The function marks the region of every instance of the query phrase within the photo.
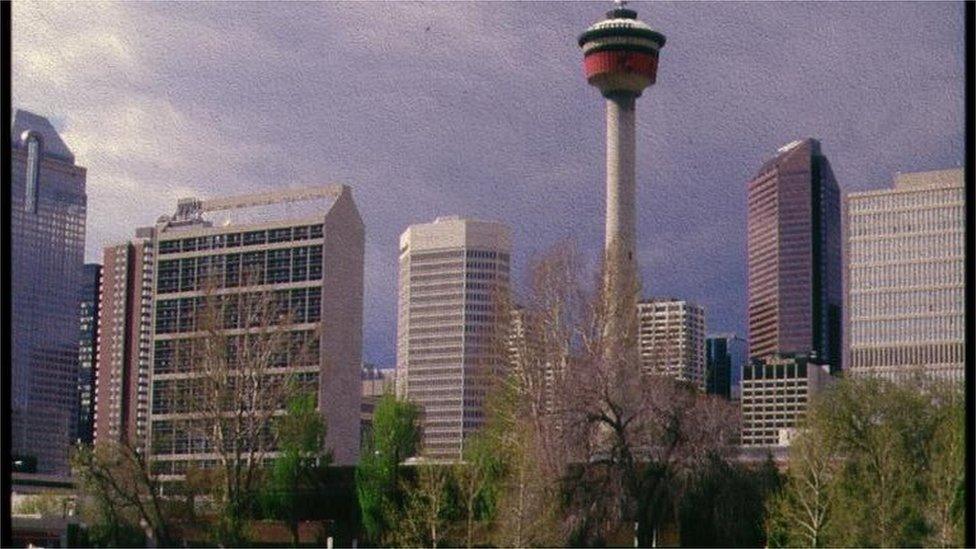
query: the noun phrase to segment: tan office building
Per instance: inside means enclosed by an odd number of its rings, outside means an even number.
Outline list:
[[[437,218],[434,222],[410,226],[400,237],[397,361],[397,392],[423,408],[423,451],[426,456],[437,459],[458,459],[463,451],[464,438],[483,424],[485,399],[490,381],[507,360],[505,341],[498,338],[508,332],[499,329],[498,307],[509,290],[510,250],[510,230],[501,223],[466,219],[452,216]]]
[[[965,368],[965,194],[962,169],[937,171],[896,175],[892,189],[851,193],[846,198],[847,291],[849,338],[847,364],[852,375],[876,375],[892,380],[921,374],[963,383]]]

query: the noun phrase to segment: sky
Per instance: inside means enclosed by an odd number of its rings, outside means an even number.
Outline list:
[[[516,283],[522,283],[527,262],[558,242],[569,238],[595,263],[603,243],[605,167],[604,99],[583,79],[577,35],[612,7],[609,2],[346,3],[23,2],[13,4],[12,43],[13,105],[48,117],[87,170],[88,208],[86,261],[101,262],[101,248],[132,238],[135,229],[174,211],[177,197],[213,197],[336,182],[350,185],[366,226],[364,360],[391,367],[395,362],[397,236],[409,225],[452,214],[503,221],[512,227]],[[705,305],[707,331],[746,333],[746,182],[779,147],[800,137],[818,137],[844,192],[887,187],[895,173],[959,167],[964,159],[964,10],[962,2],[632,2],[640,18],[667,36],[656,83],[637,103],[638,256],[646,295],[684,298]]]

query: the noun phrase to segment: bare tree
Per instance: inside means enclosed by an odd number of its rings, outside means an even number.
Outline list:
[[[243,541],[243,520],[253,503],[261,476],[277,448],[275,421],[284,414],[288,396],[297,392],[317,392],[316,378],[319,371],[318,332],[311,324],[299,322],[303,303],[291,303],[289,290],[272,290],[261,286],[260,273],[248,273],[240,288],[222,289],[216,276],[202,282],[203,294],[197,302],[192,326],[185,326],[184,337],[176,342],[175,360],[180,364],[181,378],[156,383],[157,398],[170,401],[168,412],[176,414],[172,438],[154,436],[153,447],[183,443],[176,451],[204,456],[216,463],[212,478],[218,507],[218,538],[223,543],[236,544]]]
[[[783,489],[769,502],[767,515],[768,519],[767,531],[772,538],[780,531],[786,538],[785,543],[813,547],[825,546],[827,539],[827,529],[833,505],[834,479],[840,459],[836,443],[822,431],[801,428],[800,433],[792,443],[790,464]]]
[[[94,499],[99,510],[112,529],[117,530],[119,526],[139,527],[161,547],[173,544],[171,517],[160,494],[159,481],[151,473],[144,454],[129,444],[105,441],[92,447],[86,446],[79,447],[72,457],[73,470],[82,488],[82,493]]]
[[[450,508],[448,489],[451,479],[451,467],[443,464],[424,462],[416,466],[416,477],[405,489],[407,500],[400,521],[396,537],[399,544],[407,546],[432,547],[436,549],[445,536],[451,519],[448,515]]]

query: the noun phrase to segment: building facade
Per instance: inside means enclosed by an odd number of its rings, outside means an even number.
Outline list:
[[[692,383],[701,390],[705,390],[705,313],[704,308],[688,301],[669,298],[655,298],[638,302],[638,331],[641,371],[646,374],[656,373],[663,374]]]
[[[851,375],[873,375],[895,380],[920,374],[963,383],[965,371],[965,197],[963,170],[950,170],[896,175],[893,189],[851,193],[846,198],[846,224],[849,348],[847,362]]]
[[[706,393],[722,396],[727,399],[738,400],[741,394],[741,381],[743,369],[748,357],[748,351],[746,341],[734,334],[714,334],[706,337]]]
[[[227,350],[214,351],[233,368],[247,367],[262,376],[263,384],[298,383],[294,390],[313,391],[327,427],[326,445],[338,465],[352,465],[358,460],[360,429],[364,227],[348,186],[334,185],[209,200],[180,199],[175,216],[163,216],[155,227],[154,299],[152,317],[149,444],[154,470],[166,478],[178,479],[191,464],[206,468],[215,464],[216,454],[198,415],[202,396],[192,393],[207,380],[207,355],[200,342],[225,341]],[[281,413],[287,403],[287,394],[278,402],[259,402],[260,412]],[[239,221],[215,223],[205,216],[229,210]],[[257,440],[266,459],[276,456],[272,439]],[[301,216],[282,215],[287,208],[306,208]],[[268,353],[266,367],[258,369],[261,353]]]
[[[91,444],[93,440],[96,365],[98,338],[98,314],[101,273],[101,264],[84,264],[83,279],[79,294],[79,328],[78,358],[79,362],[78,379],[78,398],[76,439],[78,443]]]
[[[11,283],[10,307],[11,363],[10,367],[11,453],[14,458],[35,464],[38,473],[67,473],[69,446],[76,437],[78,401],[78,369],[79,291],[83,273],[86,212],[86,169],[76,164],[73,154],[47,119],[18,109],[14,114],[11,135],[10,193],[11,231],[10,239]]]
[[[840,370],[842,353],[842,253],[840,191],[828,160],[821,152],[820,143],[814,139],[803,139],[780,148],[776,156],[764,163],[758,173],[748,184],[748,305],[749,351],[752,359],[778,353],[799,354],[814,353],[835,372]]]
[[[483,425],[485,397],[493,375],[507,360],[506,342],[499,337],[503,332],[498,307],[503,304],[509,290],[510,252],[510,231],[502,223],[463,219],[453,216],[437,218],[434,222],[410,226],[400,237],[397,360],[397,392],[423,408],[423,451],[426,456],[439,459],[458,459],[463,451],[464,438]]]
[[[813,361],[806,355],[768,355],[759,359],[752,359],[743,371],[741,403],[741,445],[746,446],[784,446],[788,444],[800,420],[805,416],[811,397],[824,388],[834,379],[829,370],[829,366]]]
[[[94,438],[96,443],[109,441],[130,444],[137,448],[144,447],[148,430],[150,360],[155,248],[153,227],[136,229],[135,237],[127,242],[107,247],[103,251],[103,268],[100,294],[99,323],[100,344],[98,348],[97,361]]]

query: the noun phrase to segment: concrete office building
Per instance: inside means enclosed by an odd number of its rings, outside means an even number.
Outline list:
[[[276,361],[273,376],[286,374],[317,395],[317,405],[328,427],[326,443],[338,465],[352,465],[358,460],[360,440],[364,227],[349,187],[342,184],[207,200],[180,199],[175,215],[161,217],[155,228],[155,270],[150,391],[150,446],[154,469],[166,479],[178,479],[191,463],[208,468],[216,463],[210,440],[194,435],[193,404],[181,398],[203,374],[194,368],[193,341],[199,337],[197,321],[206,314],[206,303],[218,294],[225,307],[213,330],[242,346],[245,331],[253,335],[253,326],[274,326],[265,330],[289,332],[290,345],[286,351],[271,350]],[[279,314],[269,320],[265,309],[248,308],[263,296],[272,296]],[[223,222],[208,219],[219,212],[235,216]],[[276,449],[268,441],[266,458],[274,458]]]
[[[840,371],[842,352],[842,289],[840,192],[829,163],[816,139],[803,139],[780,148],[776,156],[764,163],[758,173],[748,184],[748,316],[750,357],[757,358],[780,353],[793,354],[815,353],[817,360],[829,364],[832,372]]]
[[[748,359],[746,341],[733,333],[708,335],[706,339],[706,393],[722,396],[727,399],[738,400],[741,394],[741,381],[743,369]]]
[[[642,372],[646,374],[659,373],[692,383],[704,391],[705,371],[705,313],[704,308],[688,301],[669,298],[654,298],[642,301],[638,305],[638,320],[640,361]]]
[[[506,361],[497,310],[509,290],[510,251],[510,230],[501,223],[466,219],[453,216],[437,218],[434,222],[410,226],[400,237],[397,358],[397,389],[399,394],[423,407],[423,452],[428,457],[439,459],[458,459],[463,451],[464,439],[483,424],[485,396],[492,377]]]
[[[851,375],[871,375],[896,380],[921,374],[962,383],[965,378],[965,195],[963,169],[896,175],[892,189],[851,193],[846,198],[847,287],[848,365]]]
[[[84,264],[83,279],[79,294],[79,329],[78,356],[79,364],[77,393],[78,397],[76,442],[87,444],[91,444],[93,440],[96,366],[98,338],[98,314],[101,274],[101,264]]]
[[[86,169],[77,165],[73,154],[47,119],[19,109],[14,113],[11,131],[10,195],[11,229],[10,237],[11,293],[9,297],[11,350],[9,408],[11,415],[10,454],[40,473],[64,474],[68,472],[68,452],[77,427],[79,334],[79,291],[83,274],[86,210]]]
[[[812,361],[808,355],[768,355],[760,359],[753,359],[744,368],[742,382],[741,409],[741,445],[746,446],[784,446],[788,445],[799,421],[805,416],[811,396],[823,389],[834,379],[829,372],[829,366]]]
[[[136,229],[134,238],[126,242],[104,248],[99,313],[99,327],[100,341],[97,357],[94,439],[96,443],[111,442],[130,444],[137,448],[144,448],[148,426],[149,379],[151,367],[150,354],[152,339],[152,300],[154,285],[155,242],[153,226]]]

